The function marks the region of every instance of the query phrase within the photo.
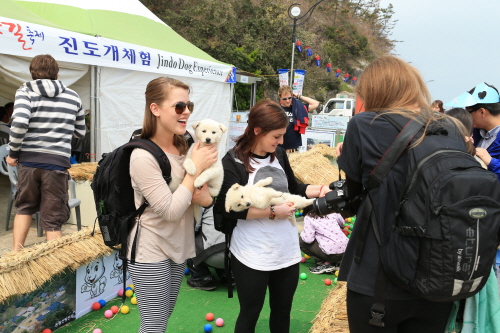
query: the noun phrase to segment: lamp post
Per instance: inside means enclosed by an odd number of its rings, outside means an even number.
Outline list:
[[[299,25],[305,24],[311,16],[317,5],[318,5],[325,0],[320,0],[312,6],[309,9],[306,13],[301,16],[301,5],[297,3],[292,4],[288,9],[288,14],[291,19],[293,19],[292,47],[291,65],[290,74],[290,86],[293,86],[294,67],[294,52],[296,44],[296,27]],[[297,21],[304,19],[305,18],[305,20],[298,24]]]

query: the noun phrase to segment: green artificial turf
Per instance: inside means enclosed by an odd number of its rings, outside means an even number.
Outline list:
[[[237,290],[235,289],[234,298],[227,299],[227,288],[219,284],[215,291],[203,291],[191,288],[186,284],[187,276],[182,283],[178,300],[167,327],[167,333],[187,332],[191,333],[204,332],[204,325],[208,323],[212,324],[212,333],[224,333],[233,332],[236,319],[239,312],[239,306],[237,298]],[[308,333],[312,325],[312,321],[318,312],[323,301],[334,286],[326,286],[323,281],[327,278],[333,279],[332,274],[324,274],[316,275],[309,272],[308,268],[314,264],[313,259],[309,259],[306,263],[300,263],[300,273],[307,272],[307,280],[302,280],[298,277],[299,281],[292,307],[290,332],[297,333]],[[120,313],[108,320],[104,316],[104,311],[108,309],[113,305],[121,306],[121,298],[115,298],[102,309],[90,313],[58,329],[56,333],[91,333],[97,328],[101,329],[103,333],[137,332],[140,324],[139,314],[137,305],[132,305],[129,298],[126,303],[130,308],[130,313],[125,315]],[[269,332],[268,323],[270,310],[267,297],[257,324],[256,333]],[[215,321],[209,322],[205,319],[205,315],[210,312],[217,318],[223,318],[225,322],[224,327],[216,327]]]

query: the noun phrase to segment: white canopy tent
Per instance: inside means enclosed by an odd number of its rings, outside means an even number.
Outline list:
[[[196,104],[189,123],[209,117],[229,127],[231,107],[232,84],[235,80],[235,69],[231,66],[217,61],[182,38],[150,12],[138,0],[86,0],[85,4],[77,0],[46,0],[42,2],[0,0],[0,96],[10,100],[14,99],[15,92],[23,82],[31,80],[29,65],[31,58],[39,54],[51,54],[60,64],[60,79],[79,94],[86,110],[91,114],[91,157],[98,161],[102,153],[110,151],[127,141],[134,130],[141,127],[144,111],[144,91],[148,82],[160,76],[169,76],[180,80],[191,86],[191,100]],[[130,28],[130,22],[135,22],[133,29],[144,30],[136,36],[126,31]],[[221,149],[225,149],[229,135],[226,133]],[[114,24],[110,27],[102,23],[103,17]],[[99,22],[95,27],[88,22]],[[75,20],[67,19],[74,14]],[[117,39],[107,38],[106,34]],[[126,42],[130,38],[134,43]],[[120,37],[121,28],[124,32]]]

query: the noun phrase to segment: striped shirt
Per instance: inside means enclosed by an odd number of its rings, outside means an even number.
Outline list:
[[[20,87],[16,92],[9,144],[10,149],[9,156],[19,160],[20,163],[25,162],[44,163],[57,165],[66,168],[70,167],[69,159],[71,155],[71,137],[84,138],[86,129],[82,104],[77,92],[65,87],[61,81],[56,80],[41,79],[27,82]]]

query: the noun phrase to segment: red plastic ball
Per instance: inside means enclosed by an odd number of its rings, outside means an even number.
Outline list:
[[[94,302],[92,305],[92,309],[95,311],[99,310],[101,308],[101,304],[98,302]]]
[[[41,332],[44,333],[51,333],[53,332],[49,329],[45,329]]]
[[[306,258],[305,257],[301,257],[301,263],[305,263],[306,262]]]
[[[332,284],[332,280],[330,279],[325,279],[324,281],[325,285],[329,286],[330,285]]]
[[[213,321],[214,319],[215,318],[213,313],[207,313],[206,316],[206,320],[209,321]]]
[[[118,306],[112,306],[110,309],[113,313],[114,314],[118,313],[119,309]]]

